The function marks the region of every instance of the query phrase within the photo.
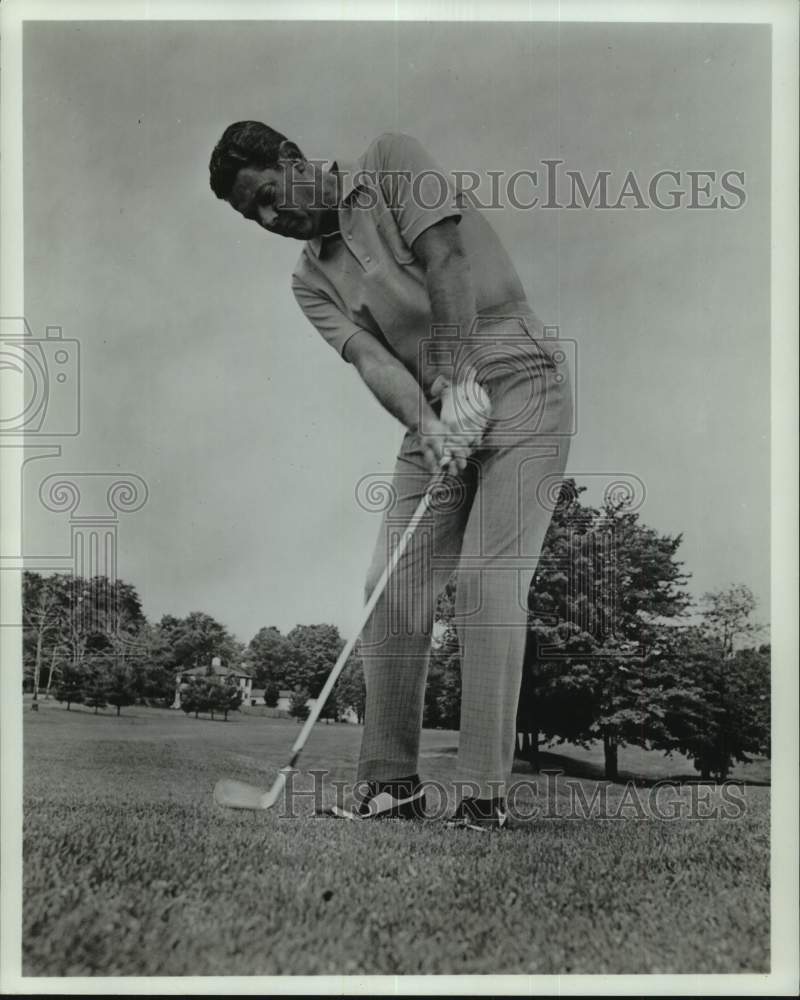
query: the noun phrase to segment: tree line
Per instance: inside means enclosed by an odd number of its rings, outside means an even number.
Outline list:
[[[641,522],[638,513],[611,499],[597,508],[582,501],[585,490],[569,479],[563,484],[529,595],[529,626],[517,723],[523,744],[520,752],[536,765],[541,742],[568,742],[583,746],[602,741],[607,778],[618,777],[618,748],[630,745],[687,755],[702,776],[724,780],[735,762],[770,754],[770,646],[758,640],[762,628],[754,620],[756,603],[749,588],[739,583],[693,603],[685,587],[690,578],[678,556],[682,535],[662,535]],[[126,582],[25,573],[23,598],[25,678],[35,697],[51,691],[68,705],[79,700],[91,707],[172,704],[179,672],[208,664],[218,655],[226,667],[246,668],[269,705],[277,705],[280,691],[290,691],[290,712],[302,719],[307,713],[307,701],[317,696],[346,641],[332,624],[297,625],[285,634],[273,626],[261,627],[246,646],[207,613],[193,612],[183,618],[165,615],[156,623],[146,621],[136,589]],[[436,635],[431,652],[423,725],[458,729],[461,691],[459,637],[453,620],[455,576],[438,598]],[[358,645],[322,714],[336,720],[348,708],[363,722],[366,692]],[[202,677],[181,697],[185,710],[194,713],[231,711]]]
[[[182,618],[167,614],[154,624],[146,620],[137,591],[129,582],[98,577],[86,579],[63,574],[42,575],[28,570],[23,575],[23,653],[24,683],[35,699],[52,696],[67,705],[83,704],[97,711],[111,704],[118,711],[134,703],[167,708],[174,703],[178,676],[190,668],[208,667],[217,655],[226,668],[245,671],[252,676],[254,689],[263,689],[266,705],[275,707],[282,689],[291,692],[291,713],[303,718],[308,699],[316,697],[345,642],[335,626],[327,624],[298,625],[285,636],[275,627],[262,627],[247,646],[241,642],[222,624],[206,613],[195,611]],[[181,705],[191,715],[220,713],[224,718],[242,702],[210,675],[183,679]],[[349,708],[363,722],[365,693],[360,655],[356,647],[323,714],[329,719],[338,719]]]
[[[741,583],[704,596],[695,605],[684,588],[690,577],[677,555],[683,536],[662,535],[640,522],[639,514],[612,498],[598,508],[581,502],[586,489],[567,479],[562,487],[529,593],[529,624],[517,720],[519,754],[538,767],[540,743],[567,743],[586,747],[602,741],[607,779],[619,777],[618,750],[628,745],[686,755],[703,778],[726,779],[734,763],[770,755],[770,645],[757,640],[764,628],[755,621],[756,602],[750,589]],[[458,728],[461,692],[459,639],[453,621],[456,584],[453,576],[438,601],[437,616],[443,633],[431,655],[424,718],[426,725]]]

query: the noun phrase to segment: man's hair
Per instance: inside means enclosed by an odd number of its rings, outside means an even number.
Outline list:
[[[261,122],[255,121],[243,121],[232,124],[227,127],[212,153],[209,166],[210,176],[210,186],[219,199],[228,199],[232,190],[239,170],[248,166],[264,169],[277,166],[280,144],[286,140],[285,136]]]

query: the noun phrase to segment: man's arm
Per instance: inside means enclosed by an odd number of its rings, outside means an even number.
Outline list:
[[[464,342],[469,334],[476,315],[476,305],[470,269],[455,219],[444,219],[424,230],[413,243],[412,250],[424,266],[433,326],[448,326],[456,328],[455,339]],[[440,396],[442,400],[441,420],[454,434],[447,443],[452,446],[458,440],[463,449],[479,443],[489,417],[490,405],[488,396],[478,384],[472,367],[459,360],[457,351],[454,364],[439,369],[431,364],[428,371],[419,374],[429,394]]]
[[[476,305],[469,263],[464,250],[456,219],[449,218],[438,222],[426,229],[416,238],[411,249],[424,268],[426,284],[430,302],[433,326],[450,326],[458,328],[458,337],[466,338],[475,319]]]
[[[405,366],[374,336],[348,319],[328,296],[310,287],[295,274],[293,281],[294,294],[303,312],[327,342],[348,362],[352,363],[368,387],[384,408],[418,436],[425,459],[432,472],[437,470],[446,453],[454,458],[448,469],[454,475],[467,462],[465,449],[448,446],[446,428],[437,418],[416,380]]]
[[[400,133],[385,133],[379,140],[383,177],[383,194],[396,222],[400,236],[424,269],[433,326],[457,327],[459,337],[466,338],[475,319],[476,305],[469,262],[463,246],[459,225],[463,212],[452,179],[422,145],[413,137]],[[455,374],[441,365],[435,370],[430,357],[426,361],[427,370],[417,374],[429,394],[439,374],[447,377]],[[420,336],[430,337],[431,330],[417,331]]]
[[[383,407],[417,436],[430,471],[435,472],[448,455],[452,458],[447,467],[452,476],[465,467],[469,449],[449,441],[450,433],[447,427],[439,420],[422,392],[419,384],[410,371],[373,336],[367,331],[362,330],[349,339],[345,350],[346,359],[356,367],[362,379]]]

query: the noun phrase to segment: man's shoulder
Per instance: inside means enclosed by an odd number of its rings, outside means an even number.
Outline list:
[[[416,138],[406,133],[397,131],[384,131],[371,141],[362,155],[359,159],[360,165],[367,169],[386,169],[392,167],[420,149],[421,145]]]
[[[406,171],[417,172],[421,169],[429,169],[432,161],[420,142],[409,134],[395,131],[384,131],[376,136],[368,145],[359,156],[353,159],[338,160],[338,169],[353,183],[365,184],[372,180],[382,179],[385,175]]]

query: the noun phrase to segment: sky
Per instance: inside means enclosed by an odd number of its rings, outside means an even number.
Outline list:
[[[43,22],[26,24],[24,37],[25,311],[35,336],[58,324],[81,348],[81,431],[62,441],[62,457],[28,463],[23,484],[25,553],[32,555],[69,552],[69,522],[38,501],[40,480],[56,472],[136,473],[150,490],[143,509],[119,517],[118,574],[136,585],[149,618],[206,610],[246,643],[261,626],[330,621],[349,636],[359,620],[364,578],[378,528],[376,516],[355,503],[355,486],[365,475],[390,472],[403,431],[307,322],[292,297],[289,277],[301,247],[244,223],[208,187],[208,158],[229,122],[257,118],[293,137],[308,156],[352,160],[382,131],[399,130],[417,137],[445,168],[477,171],[535,169],[547,158],[589,175],[609,169],[617,187],[630,169],[646,181],[660,170],[744,171],[747,200],[739,210],[501,210],[489,218],[511,253],[537,314],[575,343],[577,420],[567,473],[595,488],[607,478],[630,473],[646,484],[641,519],[659,532],[684,534],[680,552],[695,596],[742,580],[756,592],[761,620],[769,618],[769,131],[770,91],[769,28],[731,25],[279,22]]]

